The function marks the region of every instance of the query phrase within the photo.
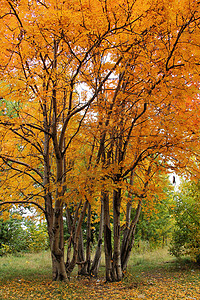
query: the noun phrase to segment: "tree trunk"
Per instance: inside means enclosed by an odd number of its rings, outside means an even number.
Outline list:
[[[121,252],[122,268],[124,271],[123,266],[123,260],[122,258],[125,252],[126,247],[127,239],[130,229],[131,214],[132,208],[132,195],[129,191],[128,196],[128,200],[126,208],[126,223],[125,228],[123,233],[123,237],[121,247]],[[134,185],[133,184],[134,171],[132,169],[130,177],[130,186]]]
[[[79,238],[81,230],[81,228],[83,220],[88,204],[88,200],[86,200],[84,204],[80,215],[78,221],[75,233],[74,240],[74,247],[73,256],[71,262],[66,267],[66,271],[69,277],[77,262],[78,252]]]
[[[112,249],[111,236],[110,221],[109,202],[109,196],[108,192],[102,192],[102,197],[104,216],[104,248],[105,254],[106,272],[106,281],[112,281]]]
[[[114,281],[118,281],[122,280],[122,276],[121,259],[120,240],[120,216],[121,196],[121,189],[119,188],[116,190],[114,190],[113,195],[113,217],[114,237],[114,245],[113,264],[113,279]]]
[[[80,201],[76,209],[74,216],[74,218],[72,218],[69,208],[66,209],[66,212],[68,227],[70,235],[69,239],[68,240],[67,259],[66,257],[66,267],[67,269],[70,263],[70,259],[72,247],[72,244],[74,247],[74,241],[76,228],[76,224],[78,221],[78,213],[82,203],[82,201]],[[82,235],[82,233],[79,234]],[[81,253],[80,256],[81,258]]]
[[[151,163],[148,167],[148,168],[146,171],[146,180],[144,184],[143,190],[140,196],[140,198],[136,211],[135,216],[128,229],[126,233],[126,237],[123,242],[121,250],[121,259],[122,269],[123,271],[126,270],[128,262],[131,252],[134,242],[134,238],[135,234],[136,226],[139,220],[140,214],[141,212],[142,200],[146,193],[149,182],[149,175],[151,171]]]
[[[67,275],[64,260],[64,248],[63,227],[63,183],[63,158],[59,156],[59,153],[57,153],[56,162],[57,173],[56,184],[57,184],[56,191],[56,195],[54,212],[53,225],[53,231],[52,252],[56,260],[57,270],[57,277],[54,279],[61,281],[67,281]],[[56,144],[55,140],[54,143]]]
[[[78,274],[81,275],[87,275],[86,269],[85,266],[86,265],[84,252],[84,248],[83,235],[82,230],[81,228],[78,244],[78,255],[77,259],[78,267]]]
[[[103,201],[101,201],[101,208],[100,225],[99,232],[98,241],[95,254],[92,265],[90,272],[90,274],[94,276],[95,277],[97,277],[100,264],[101,259],[102,245],[103,230],[104,222],[103,224],[104,218]]]
[[[81,203],[81,201],[78,206],[74,215],[74,219],[73,219],[71,214],[69,208],[66,209],[66,213],[68,228],[70,236],[68,241],[68,245],[66,263],[66,267],[67,269],[70,263],[70,257],[72,248],[72,244],[74,248],[74,241],[76,228],[76,224],[78,221],[78,213]],[[84,252],[84,247],[82,230],[80,230],[80,232],[78,244],[78,255],[77,259],[78,265],[78,274],[83,274],[82,267],[82,262],[85,261]]]
[[[141,200],[140,200],[137,207],[136,211],[135,216],[129,227],[127,231],[126,240],[125,240],[122,248],[121,249],[121,259],[122,269],[123,271],[126,270],[128,262],[131,252],[134,242],[134,238],[135,234],[136,226],[138,222],[141,210]]]
[[[79,273],[80,274],[85,275],[89,275],[90,272],[91,256],[90,250],[91,246],[91,206],[89,202],[88,206],[87,223],[87,229],[86,246],[86,259]],[[83,260],[81,261],[84,261],[84,257]]]
[[[53,253],[53,241],[54,235],[53,230],[54,210],[52,204],[52,196],[50,190],[49,192],[50,178],[50,167],[49,158],[50,160],[49,153],[49,137],[48,132],[49,130],[47,118],[47,110],[45,102],[43,105],[43,116],[44,116],[43,120],[43,124],[45,129],[44,138],[44,151],[43,149],[44,155],[44,171],[43,182],[45,197],[44,195],[45,205],[45,215],[47,223],[47,227],[48,231],[50,245],[52,264],[52,278],[53,280],[57,280],[58,274],[58,270],[57,265],[56,258]]]
[[[91,259],[91,207],[90,203],[88,207],[87,224],[87,235],[86,252],[86,263],[87,261],[86,268],[86,272],[89,274]]]
[[[124,250],[126,243],[128,234],[130,229],[130,225],[131,215],[132,206],[130,202],[128,202],[126,208],[126,223],[125,228],[123,233],[123,237],[121,247],[121,253],[125,252],[124,251]]]
[[[50,245],[51,254],[52,264],[52,280],[55,281],[57,277],[58,273],[57,268],[56,259],[54,255],[53,254],[52,248],[53,244],[53,214],[47,214],[46,218],[47,222],[47,226],[49,239]]]
[[[62,209],[62,205],[57,199],[54,216],[53,231],[53,232],[52,253],[55,258],[55,261],[57,269],[57,275],[55,279],[53,280],[66,281],[68,280],[67,275],[65,267],[64,258],[64,254],[63,235],[62,230],[63,230],[62,226],[63,220]],[[60,208],[59,206],[60,204]]]

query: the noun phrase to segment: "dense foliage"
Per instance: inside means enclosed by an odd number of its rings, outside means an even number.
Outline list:
[[[175,197],[175,211],[174,209],[175,217],[175,229],[170,250],[172,254],[178,257],[182,255],[189,255],[193,259],[200,263],[200,182],[197,183],[193,182],[186,182],[182,185],[180,190]]]
[[[79,273],[97,276],[103,246],[105,251],[106,281],[120,281],[127,266],[134,240],[138,221],[142,210],[153,211],[157,200],[162,200],[164,181],[162,175],[172,170],[181,173],[191,172],[198,175],[198,165],[200,143],[199,139],[200,121],[199,81],[200,67],[199,60],[200,50],[199,37],[200,3],[196,0],[153,0],[107,0],[103,1],[93,0],[47,0],[0,0],[0,36],[1,46],[0,79],[1,88],[0,105],[0,206],[8,210],[15,204],[34,206],[45,216],[50,244],[53,279],[67,281],[73,269],[78,263]],[[91,247],[94,215],[98,216],[99,228],[95,259],[91,261]],[[69,232],[68,236],[64,234],[64,227],[65,216]],[[30,248],[34,248],[34,237],[30,241]],[[86,244],[82,242],[86,235]],[[34,234],[30,230],[29,237]]]
[[[148,244],[150,249],[162,247],[168,245],[171,239],[174,226],[174,219],[173,214],[171,208],[171,204],[165,201],[167,199],[163,199],[161,202],[155,205],[154,212],[152,212],[150,216],[145,213],[141,213],[139,221],[137,227],[135,239],[136,239],[136,245],[140,246],[140,241],[146,241]]]
[[[40,223],[32,218],[20,217],[13,213],[9,217],[9,218],[5,220],[2,218],[0,218],[0,255],[11,253],[16,254],[20,252],[38,252],[47,249],[49,246],[48,236],[46,226],[42,223]]]

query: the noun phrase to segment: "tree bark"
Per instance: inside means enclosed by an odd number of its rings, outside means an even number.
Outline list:
[[[68,242],[67,256],[66,259],[66,268],[68,267],[70,263],[70,259],[72,247],[72,244],[74,247],[74,241],[76,228],[76,224],[78,221],[78,215],[80,207],[81,207],[82,201],[80,201],[76,209],[74,216],[74,218],[72,218],[69,208],[68,207],[66,211],[68,227],[70,235]]]
[[[131,252],[132,248],[134,244],[134,238],[135,234],[136,226],[138,222],[141,211],[141,200],[140,200],[137,207],[134,219],[133,220],[130,225],[130,226],[127,231],[126,239],[124,242],[123,247],[121,250],[121,259],[122,269],[123,271],[126,270],[128,262]]]
[[[131,214],[132,208],[132,195],[129,191],[128,196],[128,201],[126,207],[126,223],[125,228],[123,233],[123,237],[121,245],[121,257],[123,257],[125,251],[127,239],[130,229]],[[130,177],[130,186],[134,185],[133,184],[134,171],[132,169]],[[123,268],[123,258],[122,260],[122,270]]]
[[[82,202],[80,202],[78,206],[74,215],[74,219],[73,219],[71,214],[69,208],[66,209],[66,213],[67,219],[68,228],[70,236],[68,241],[68,245],[66,263],[66,267],[67,269],[70,263],[70,257],[72,248],[72,244],[74,248],[74,241],[76,229],[76,224],[78,221],[78,213],[80,206]],[[77,259],[78,267],[78,274],[84,274],[81,272],[83,264],[81,263],[85,261],[84,251],[84,247],[82,230],[81,228],[78,243],[78,255]]]
[[[80,215],[78,221],[75,233],[74,240],[74,247],[73,256],[71,262],[66,267],[66,271],[69,277],[77,262],[78,252],[79,238],[81,230],[81,228],[84,216],[89,202],[86,200],[84,204]]]
[[[82,230],[81,228],[80,232],[78,244],[78,254],[77,261],[78,263],[85,262],[84,248],[83,235]],[[78,274],[80,275],[84,275],[86,274],[86,270],[85,272],[83,264],[78,264]]]
[[[86,259],[84,264],[79,273],[83,275],[89,275],[90,272],[91,256],[90,250],[91,246],[91,206],[89,202],[88,206],[87,223],[87,229],[86,246]],[[84,262],[84,257],[83,260]]]
[[[46,103],[44,103],[43,106],[43,125],[45,130],[44,137],[43,149],[44,161],[44,168],[43,183],[44,189],[45,211],[45,215],[47,223],[47,227],[48,231],[50,246],[52,262],[52,280],[56,280],[58,275],[58,271],[57,267],[56,258],[53,253],[53,236],[54,236],[53,232],[53,228],[54,210],[52,204],[52,196],[50,190],[49,192],[50,180],[50,164],[49,159],[50,161],[49,146],[49,133],[48,135],[49,130],[47,118],[47,110]]]
[[[121,189],[119,188],[116,190],[114,190],[113,195],[113,217],[114,237],[114,245],[113,264],[113,279],[114,281],[118,281],[122,280],[122,276],[121,259],[120,239],[120,216],[121,196]]]
[[[56,161],[57,173],[57,177],[56,184],[57,182],[56,195],[53,223],[53,231],[52,252],[56,260],[57,270],[57,277],[54,279],[61,281],[66,281],[68,280],[64,261],[64,249],[63,228],[63,189],[62,185],[63,179],[63,160],[58,154],[60,153],[57,153]]]
[[[98,241],[95,254],[91,268],[90,273],[92,275],[95,277],[97,277],[99,269],[101,258],[102,249],[102,245],[103,239],[102,241],[103,234],[104,218],[103,201],[101,201],[101,208],[100,225],[99,232]]]
[[[105,254],[106,272],[106,281],[112,281],[112,249],[111,236],[110,221],[109,202],[109,196],[108,192],[102,192],[103,209],[104,213],[104,248]]]
[[[53,232],[52,252],[53,256],[55,257],[57,269],[57,278],[56,276],[55,280],[63,281],[67,281],[67,275],[65,267],[64,258],[64,246],[62,240],[62,221],[63,223],[62,217],[63,219],[62,210],[62,204],[60,203],[56,203],[55,211],[54,215]],[[58,206],[59,204],[60,206],[60,207]]]

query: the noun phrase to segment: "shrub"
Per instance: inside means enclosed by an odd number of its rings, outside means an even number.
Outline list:
[[[171,243],[170,252],[174,256],[179,257],[183,255],[188,255],[195,261],[200,262],[200,221],[199,223],[200,217],[200,182],[197,183],[191,182],[182,185],[180,192],[176,195],[175,199],[176,207],[174,211],[175,215],[175,229],[173,234],[173,238]]]
[[[7,220],[0,219],[0,256],[10,253],[25,252],[38,252],[42,250],[46,250],[49,246],[48,234],[47,233],[46,225],[37,221],[32,218],[27,219],[23,218],[19,219],[20,218],[14,218],[12,214]]]
[[[46,225],[42,223],[37,224],[35,223],[29,222],[29,224],[27,224],[27,228],[28,240],[28,251],[33,252],[39,252],[39,251],[48,249],[49,245],[48,235]]]

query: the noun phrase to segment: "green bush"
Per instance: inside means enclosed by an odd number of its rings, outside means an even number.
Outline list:
[[[48,249],[49,245],[48,235],[46,225],[42,223],[37,224],[32,222],[28,222],[29,223],[25,225],[27,226],[26,232],[27,230],[28,247],[28,251],[31,252],[39,252],[39,251]]]
[[[0,219],[0,255],[1,255],[13,252],[17,252],[25,250],[27,247],[27,234],[25,230],[23,230],[22,225],[22,221],[18,219],[12,218],[12,215],[10,218],[6,220]]]
[[[184,183],[181,188],[180,192],[176,194],[175,201],[176,206],[174,211],[175,215],[175,229],[173,234],[173,238],[171,243],[170,252],[173,255],[177,257],[188,255],[195,261],[200,262],[200,221],[199,223],[200,217],[200,183],[188,182],[190,183]]]
[[[10,218],[6,220],[0,219],[0,256],[10,253],[25,252],[38,252],[42,250],[46,250],[49,246],[48,234],[47,233],[46,225],[35,220],[31,219],[28,220],[24,218],[21,219],[13,218],[12,213]]]

